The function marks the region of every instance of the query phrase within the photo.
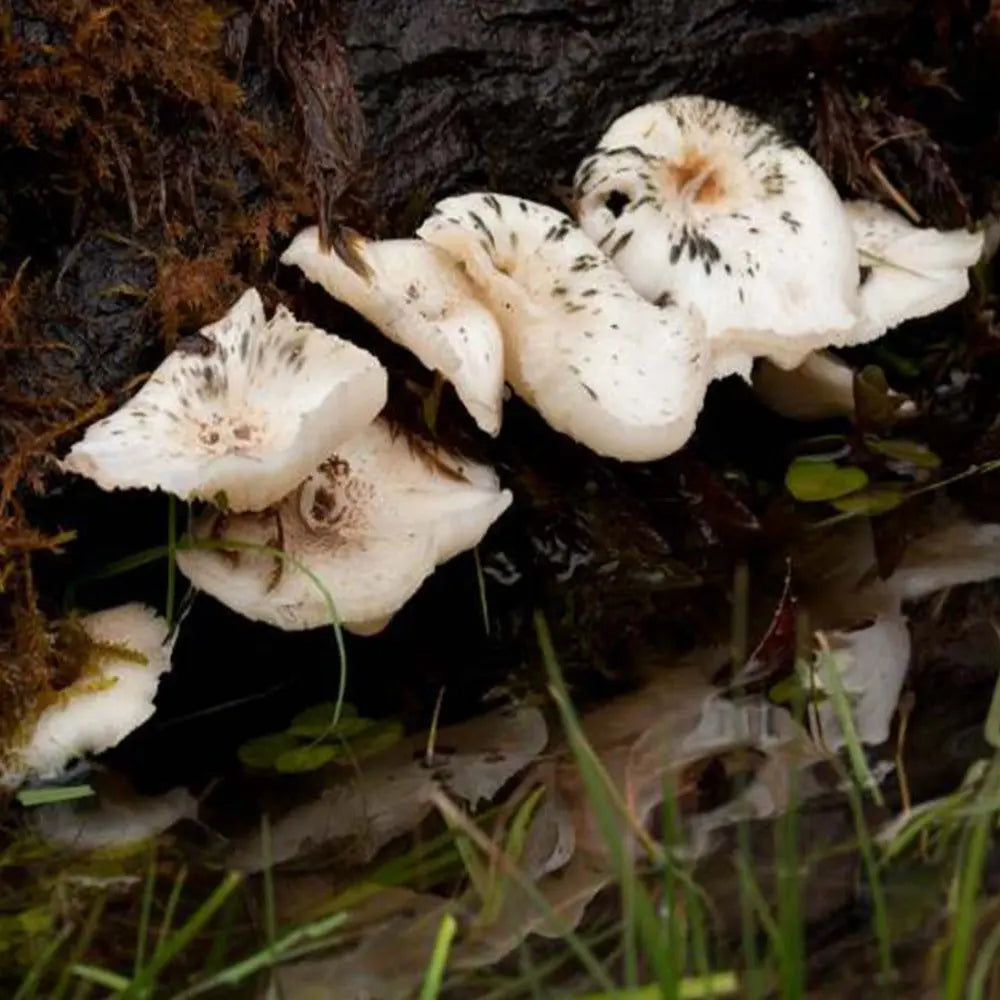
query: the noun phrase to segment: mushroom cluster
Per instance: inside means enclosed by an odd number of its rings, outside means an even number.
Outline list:
[[[547,206],[499,193],[471,193],[439,201],[412,239],[378,241],[349,233],[346,250],[323,251],[315,227],[301,233],[282,257],[450,381],[480,427],[494,435],[500,428],[500,389],[504,380],[552,426],[602,455],[628,462],[666,457],[683,446],[693,430],[710,380],[735,374],[760,381],[763,400],[801,419],[852,412],[851,370],[822,350],[867,343],[909,319],[926,316],[962,298],[969,287],[968,270],[982,254],[984,234],[919,228],[876,202],[842,201],[828,177],[809,155],[748,111],[703,96],[678,96],[637,107],[614,121],[576,171],[572,202],[575,219]],[[824,400],[800,403],[818,385]]]
[[[710,380],[736,374],[749,379],[759,358],[764,398],[785,399],[797,381],[825,384],[822,401],[776,403],[804,416],[850,410],[849,371],[820,350],[867,342],[907,319],[929,314],[964,296],[983,235],[920,229],[877,203],[842,202],[828,177],[806,153],[748,112],[706,97],[680,96],[643,105],[616,119],[575,173],[573,216],[505,193],[474,192],[439,201],[411,239],[377,240],[346,230],[328,251],[314,226],[298,234],[282,257],[451,383],[478,426],[489,435],[499,434],[505,381],[555,429],[602,455],[626,461],[656,460],[680,449],[693,432]],[[123,408],[90,427],[62,464],[105,488],[161,489],[185,500],[206,502],[176,556],[191,582],[241,614],[286,629],[311,629],[335,619],[360,635],[379,631],[441,563],[474,546],[512,501],[492,470],[395,435],[379,415],[387,401],[387,375],[376,356],[279,308],[267,319],[259,293],[250,288],[223,318],[183,341]]]

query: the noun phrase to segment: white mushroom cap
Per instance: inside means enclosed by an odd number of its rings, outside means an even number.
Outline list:
[[[705,97],[681,96],[644,105],[618,118],[601,138],[595,153],[582,161],[575,178],[576,211],[581,225],[649,301],[695,305],[705,317],[708,337],[717,355],[745,355],[721,361],[718,372],[748,374],[748,356],[766,355],[784,367],[795,367],[811,349],[851,343],[858,312],[858,261],[852,232],[836,190],[817,163],[768,125],[742,109]]]
[[[860,294],[863,315],[856,343],[874,339],[906,320],[929,315],[963,298],[969,289],[968,269],[976,263],[983,251],[984,232],[971,233],[964,230],[946,231],[913,226],[901,215],[875,202],[853,201],[844,205],[856,237],[862,273]]]
[[[388,338],[412,351],[425,367],[438,371],[452,383],[461,400],[482,430],[495,436],[501,425],[503,385],[503,339],[495,318],[479,299],[473,285],[449,255],[416,238],[374,241],[352,233],[352,254],[358,259],[357,271],[333,251],[321,250],[317,226],[300,232],[281,257],[281,263],[298,266],[309,279],[355,310],[380,329]]]
[[[214,537],[279,548],[309,568],[329,591],[342,624],[365,635],[377,630],[414,594],[436,566],[476,544],[512,501],[510,491],[500,489],[491,470],[462,464],[441,452],[419,449],[378,420],[339,447],[312,476],[271,511],[229,516],[205,515],[194,525],[194,538]],[[332,624],[325,595],[304,572],[267,554],[250,551],[229,552],[197,547],[177,552],[178,565],[192,583],[242,615],[292,631]]]
[[[417,234],[460,260],[499,320],[504,336],[507,381],[553,426],[600,454],[635,462],[665,457],[682,447],[693,431],[710,371],[701,319],[677,307],[657,308],[644,301],[572,219],[549,207],[508,196],[479,193],[443,200]]]
[[[94,645],[87,671],[42,711],[23,745],[12,749],[9,760],[0,772],[0,785],[15,787],[29,778],[47,780],[58,777],[76,757],[99,753],[116,745],[151,716],[160,675],[170,670],[171,647],[167,643],[168,623],[145,604],[131,603],[81,618],[80,624]]]
[[[784,369],[764,359],[759,364],[753,374],[753,387],[759,398],[770,408],[781,415],[792,419],[806,421],[838,416],[851,416],[855,413],[854,394],[854,370],[845,362],[824,351],[811,353],[800,365],[793,369]]]
[[[184,498],[214,499],[224,493],[226,505],[233,510],[260,510],[284,496],[313,471],[340,442],[370,423],[386,403],[387,375],[374,355],[297,319],[281,305],[267,322],[257,290],[249,289],[222,320],[208,326],[166,358],[143,388],[117,412],[91,426],[63,463],[63,468],[92,478],[102,489],[133,488],[163,489]]]

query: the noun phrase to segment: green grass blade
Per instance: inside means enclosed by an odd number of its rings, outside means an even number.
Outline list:
[[[53,990],[47,1000],[62,1000],[72,981],[72,967],[80,962],[90,945],[99,924],[107,899],[105,895],[101,895],[95,901],[88,914],[71,952],[63,966],[60,976]]]
[[[151,850],[149,863],[140,908],[140,914],[137,941],[133,967],[133,977],[137,977],[142,969],[145,961],[151,915],[157,871],[156,852],[155,843]]]
[[[449,913],[443,917],[435,942],[433,950],[420,991],[420,1000],[437,1000],[440,993],[445,969],[450,951],[451,945],[457,930],[457,923],[453,915]]]
[[[93,788],[85,783],[80,785],[30,789],[24,789],[18,792],[17,799],[20,804],[27,808],[72,801],[92,797],[95,793]]]
[[[968,1000],[985,1000],[985,991],[988,978],[1000,968],[1000,962],[997,957],[1000,950],[1000,922],[993,928],[982,944],[969,980]]]
[[[149,963],[133,981],[122,995],[120,1000],[138,1000],[145,997],[155,985],[158,977],[165,967],[183,951],[223,905],[228,898],[243,881],[242,874],[230,872],[208,898],[182,926],[168,938],[161,948],[157,949]]]
[[[958,863],[956,905],[943,994],[944,1000],[962,1000],[965,996],[965,980],[978,918],[978,902],[995,818],[995,814],[983,813],[972,820]],[[984,779],[982,791],[986,796],[994,793],[1000,783],[1000,757],[993,759]]]
[[[280,961],[300,957],[310,951],[329,947],[329,935],[343,926],[347,919],[347,913],[339,912],[290,930],[276,940],[273,946],[266,947],[224,969],[216,972],[176,995],[175,1000],[189,1000],[223,987],[234,987]],[[298,946],[304,943],[308,944],[309,948],[299,950]]]
[[[178,872],[171,889],[157,935],[157,950],[162,947],[167,936],[172,929],[173,921],[182,890],[187,878],[187,866],[182,866]]]
[[[66,926],[47,944],[30,969],[14,995],[13,1000],[33,1000],[38,995],[37,990],[55,956],[72,932],[72,926]]]
[[[490,626],[490,621],[485,578],[482,567],[481,559],[478,545],[473,548],[473,553],[477,579],[477,583],[480,605],[485,634],[489,636],[491,631]]]
[[[106,987],[116,993],[121,994],[130,987],[130,982],[127,978],[107,970],[90,965],[78,963],[71,967],[73,974],[91,984]]]
[[[730,970],[702,976],[686,978],[679,983],[679,1000],[706,1000],[734,995],[739,991],[740,985],[738,975]],[[574,1000],[660,1000],[662,995],[658,985],[647,986],[605,993],[591,994],[575,997]]]

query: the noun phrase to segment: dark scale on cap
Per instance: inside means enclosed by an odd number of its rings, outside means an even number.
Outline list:
[[[484,234],[493,250],[496,250],[496,243],[492,232],[479,215],[471,209],[468,214],[474,226]]]
[[[246,361],[248,356],[249,342],[250,342],[249,331],[245,330],[241,336],[239,347],[239,356],[242,361]]]
[[[785,210],[781,214],[779,218],[791,229],[793,233],[798,233],[801,228],[801,222],[791,215],[789,211]]]
[[[568,288],[564,285],[556,283],[552,288],[552,296],[565,296],[568,292]]]
[[[627,246],[633,235],[633,231],[630,230],[617,239],[608,252],[609,256],[614,257]]]
[[[599,290],[596,288],[589,288],[584,290],[580,293],[582,297],[592,297],[598,294]]]
[[[785,189],[785,176],[779,164],[773,163],[761,180],[761,184],[766,195],[773,197],[779,196],[783,194]]]
[[[596,392],[586,383],[581,380],[580,384],[582,387],[594,401],[598,401],[598,396]]]
[[[867,265],[863,265],[860,267],[859,280],[859,287],[863,287],[870,279],[873,272],[873,268]]]
[[[210,356],[215,352],[217,345],[212,339],[200,332],[197,332],[179,339],[175,349],[178,353],[196,355],[204,357]]]
[[[567,302],[564,306],[564,311],[569,314],[572,314],[577,312],[584,311],[585,307],[581,304],[572,302]]]
[[[527,203],[523,200],[518,200],[518,206],[524,214],[528,214],[529,209]]]
[[[668,291],[664,291],[655,299],[653,304],[658,307],[663,308],[674,305],[675,301],[673,295]]]

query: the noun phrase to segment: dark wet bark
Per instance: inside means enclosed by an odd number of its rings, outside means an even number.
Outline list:
[[[385,208],[401,208],[416,195],[431,198],[482,184],[535,198],[551,198],[553,186],[568,179],[579,159],[615,116],[645,100],[681,92],[703,92],[751,107],[808,142],[811,131],[811,104],[817,76],[885,64],[904,50],[919,4],[907,0],[562,0],[364,0],[355,4],[345,36],[369,129],[376,203]]]

